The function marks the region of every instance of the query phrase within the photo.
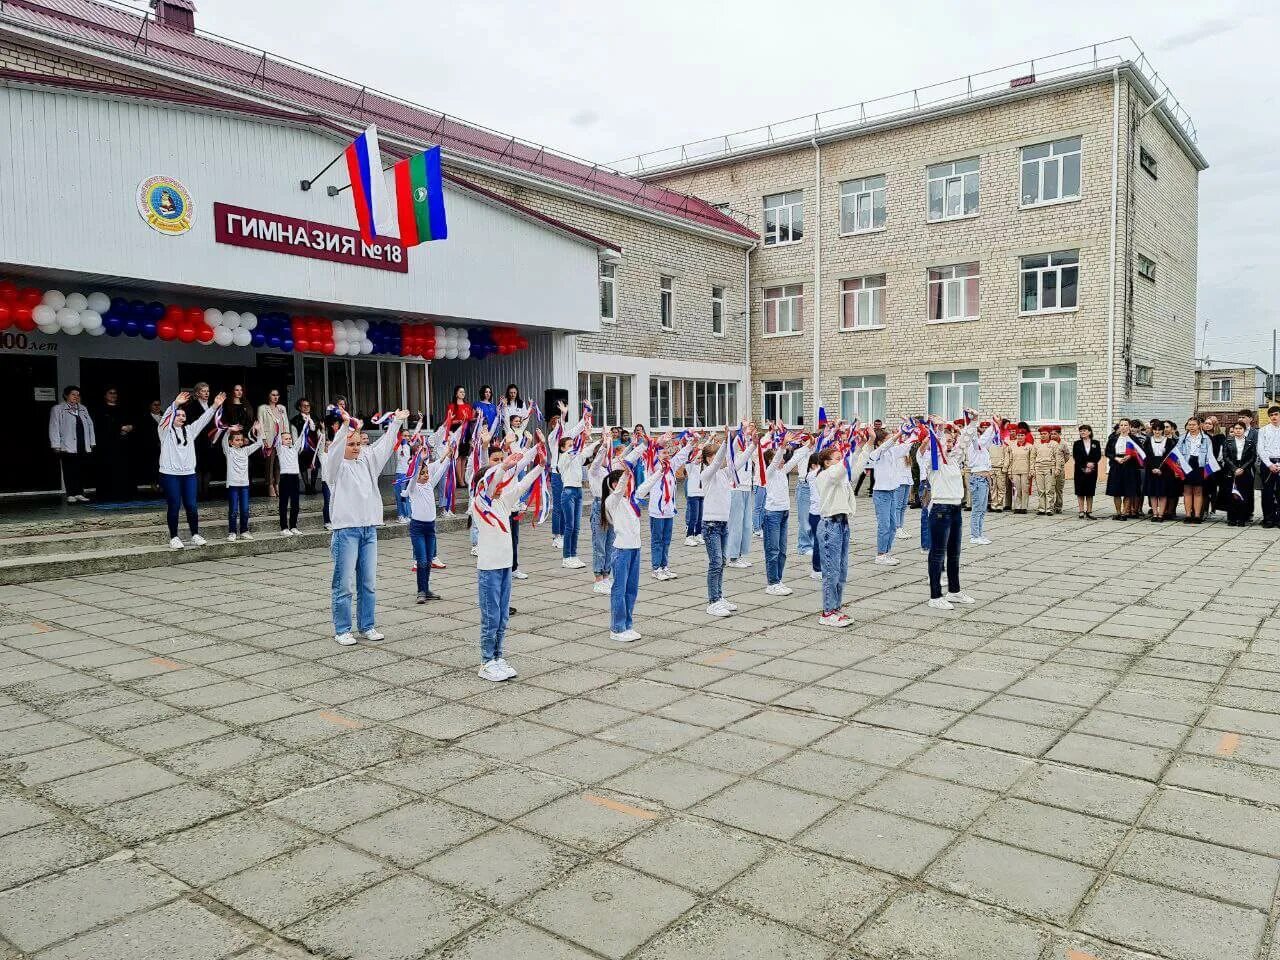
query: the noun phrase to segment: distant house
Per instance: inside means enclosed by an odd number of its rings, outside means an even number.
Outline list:
[[[1196,377],[1196,410],[1199,415],[1236,413],[1246,408],[1256,410],[1266,405],[1268,372],[1259,366],[1204,360],[1197,361]]]

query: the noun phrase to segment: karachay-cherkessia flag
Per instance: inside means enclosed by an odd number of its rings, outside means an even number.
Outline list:
[[[413,246],[426,241],[445,239],[447,230],[442,180],[440,147],[435,147],[396,163],[393,168],[400,241],[405,246]]]

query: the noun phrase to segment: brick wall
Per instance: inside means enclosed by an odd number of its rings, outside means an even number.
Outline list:
[[[0,68],[72,78],[112,83],[125,83],[152,89],[166,89],[155,82],[105,67],[55,54],[46,50],[20,45],[6,38],[0,38]]]

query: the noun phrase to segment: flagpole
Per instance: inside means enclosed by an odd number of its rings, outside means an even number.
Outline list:
[[[349,183],[342,187],[338,187],[331,185],[327,188],[327,195],[331,197],[335,197],[350,189],[352,185]],[[391,166],[382,168],[384,174],[394,168],[394,162]]]
[[[340,159],[345,155],[346,151],[345,149],[336,156],[318,173],[313,177],[309,179],[304,179],[300,181],[300,187],[302,191],[309,191],[316,180],[322,176]],[[334,189],[330,187],[331,192]]]

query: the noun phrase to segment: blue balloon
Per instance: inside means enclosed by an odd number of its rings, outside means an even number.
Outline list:
[[[150,322],[142,324],[140,331],[141,336],[147,340],[154,340],[157,336],[157,324]]]
[[[114,337],[120,336],[124,325],[118,320],[111,324],[104,323],[104,328],[107,335]]]
[[[126,298],[116,297],[111,300],[110,311],[118,316],[125,314],[129,308],[129,302]]]
[[[267,345],[271,348],[279,348],[281,344],[281,338],[275,334],[267,336]]]
[[[294,340],[290,338],[284,338],[280,344],[280,348],[285,351],[292,351],[294,348]]]
[[[138,300],[130,301],[128,314],[130,318],[134,319],[140,322],[146,317],[147,311],[147,304]]]
[[[166,307],[161,303],[157,301],[151,301],[147,306],[147,320],[154,321],[158,321],[164,317],[166,312]]]
[[[260,348],[266,345],[267,340],[265,335],[256,331],[252,331],[251,344],[255,347]]]
[[[138,335],[140,331],[140,325],[136,320],[130,319],[124,323],[123,332],[128,336],[133,337]]]

